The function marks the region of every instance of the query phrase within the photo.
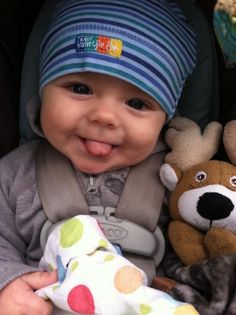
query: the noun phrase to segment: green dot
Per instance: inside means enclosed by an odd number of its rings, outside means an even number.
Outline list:
[[[146,315],[150,313],[151,313],[152,309],[150,305],[146,304],[142,304],[141,303],[140,308],[141,315]]]
[[[79,263],[78,261],[74,261],[71,266],[71,270],[72,272],[75,271],[76,268],[78,267]]]
[[[79,219],[72,218],[64,223],[61,227],[61,231],[60,244],[63,248],[67,248],[71,246],[72,246],[79,241],[83,234],[83,226]]]

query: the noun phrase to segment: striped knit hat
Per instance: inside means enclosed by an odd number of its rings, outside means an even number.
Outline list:
[[[63,75],[79,72],[93,72],[111,75],[126,80],[152,96],[163,107],[170,119],[174,113],[183,88],[184,83],[187,77],[194,69],[196,60],[195,37],[184,16],[173,0],[60,0],[56,6],[51,22],[49,30],[45,37],[41,47],[40,80],[40,92],[46,84]]]

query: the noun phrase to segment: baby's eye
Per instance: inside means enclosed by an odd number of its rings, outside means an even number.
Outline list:
[[[148,106],[144,101],[137,99],[133,99],[129,100],[125,103],[129,106],[136,110],[144,110],[148,108]]]
[[[75,83],[77,84],[72,84],[70,87],[73,92],[77,94],[85,95],[92,94],[92,92],[90,88],[86,85],[81,83]]]

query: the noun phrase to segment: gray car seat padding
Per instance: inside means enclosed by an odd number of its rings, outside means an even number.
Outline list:
[[[31,128],[27,118],[27,109],[26,111],[27,104],[31,98],[38,95],[39,69],[39,60],[40,44],[48,27],[52,11],[55,4],[56,0],[46,0],[45,4],[43,5],[37,18],[32,29],[26,46],[23,64],[22,69],[21,84],[20,99],[20,111],[19,116],[20,122],[19,122],[21,137],[21,142],[23,143],[38,137]]]
[[[210,120],[218,119],[219,108],[218,81],[218,71],[213,34],[207,20],[203,14],[191,0],[178,0],[179,3],[196,32],[197,46],[197,66],[195,71],[186,83],[178,108],[181,115],[188,117],[194,120],[203,128]],[[20,109],[20,124],[21,142],[26,142],[38,137],[31,128],[27,119],[26,106],[29,100],[38,94],[39,60],[39,47],[45,32],[48,26],[52,10],[56,0],[46,0],[46,1],[40,12],[31,32],[26,49],[23,64],[21,84]]]

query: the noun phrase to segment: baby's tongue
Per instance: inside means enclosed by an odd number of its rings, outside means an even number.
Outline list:
[[[110,144],[100,142],[91,140],[85,140],[85,146],[87,150],[90,154],[95,156],[98,157],[105,157],[109,155],[111,153],[112,149],[112,145]]]

